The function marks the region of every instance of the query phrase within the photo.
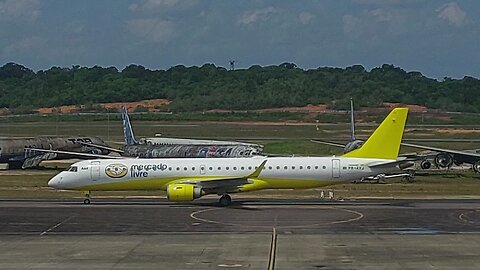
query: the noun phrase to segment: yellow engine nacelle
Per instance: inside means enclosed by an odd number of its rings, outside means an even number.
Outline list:
[[[170,201],[191,201],[200,197],[205,194],[202,191],[201,187],[196,186],[191,184],[172,184],[167,186],[167,199]]]

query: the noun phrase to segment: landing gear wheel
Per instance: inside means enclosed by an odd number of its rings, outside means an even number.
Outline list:
[[[221,206],[225,207],[231,205],[232,200],[230,196],[231,195],[225,194],[224,195],[223,194],[219,200],[220,207]]]
[[[432,165],[430,161],[426,160],[423,160],[420,164],[420,166],[421,168],[426,170],[431,168],[431,164]]]
[[[443,168],[450,169],[450,168],[453,164],[454,159],[453,158],[450,154],[446,153],[439,153],[441,154],[437,154],[434,159],[435,163],[436,164],[438,168]]]
[[[410,183],[412,183],[414,181],[415,177],[415,172],[414,170],[410,170],[409,169],[408,174],[409,175],[405,176],[405,180]]]
[[[476,161],[473,165],[472,167],[474,171],[474,172],[479,173],[480,173],[480,161]]]
[[[84,194],[85,198],[83,202],[83,204],[90,204],[91,202],[90,195],[90,191],[85,191]]]

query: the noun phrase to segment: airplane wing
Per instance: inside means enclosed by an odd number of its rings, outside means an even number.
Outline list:
[[[341,147],[343,148],[347,145],[335,142],[326,141],[318,140],[311,139],[310,141],[316,143],[328,145],[337,147]]]
[[[249,175],[242,177],[222,178],[218,178],[195,180],[184,180],[177,183],[186,184],[194,184],[200,186],[205,189],[227,191],[231,192],[237,190],[243,186],[243,185],[252,183],[251,179],[257,178],[261,172],[264,168],[267,161],[268,160],[264,160],[257,168],[254,172]]]
[[[413,157],[400,157],[396,160],[375,162],[367,164],[368,167],[373,167],[371,168],[378,167],[376,168],[388,167],[399,166],[404,167],[408,167],[413,166],[413,162],[417,160],[421,159],[421,157],[411,156]]]
[[[84,142],[77,142],[80,143],[82,145],[92,147],[101,149],[113,152],[120,153],[120,154],[125,152],[125,151],[114,148],[104,146],[90,143]]]
[[[404,146],[422,149],[438,152],[443,152],[457,155],[471,157],[476,157],[480,158],[480,154],[473,153],[459,150],[446,149],[434,147],[427,146],[414,144],[406,143],[400,143]]]
[[[53,153],[41,153],[43,154],[33,156],[26,158],[22,164],[22,169],[30,168],[39,166],[40,163],[45,160],[51,160],[56,158],[57,156],[57,154]]]
[[[73,152],[57,150],[40,149],[36,148],[25,148],[25,150],[36,152],[47,153],[62,154],[74,156],[88,157],[95,158],[115,159],[123,159],[126,157],[111,156],[107,155],[91,154],[87,153]]]

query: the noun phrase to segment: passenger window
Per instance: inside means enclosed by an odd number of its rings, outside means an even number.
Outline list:
[[[192,171],[195,171],[195,167],[192,167]]]
[[[295,168],[295,166],[292,166],[292,170],[296,169]]]
[[[307,169],[310,170],[311,168],[311,166],[307,166]]]
[[[226,167],[226,170],[229,170],[229,167]]]
[[[169,171],[173,170],[172,169],[172,167],[169,167]]]
[[[213,169],[213,167],[209,167],[209,170],[212,171]]]
[[[303,168],[303,166],[300,166],[300,170],[304,169]]]
[[[180,167],[177,167],[176,170],[179,171],[180,169]]]
[[[279,170],[280,168],[280,166],[277,166],[276,169]]]
[[[218,167],[218,170],[221,170],[221,167]]]
[[[315,166],[316,171],[319,167],[317,166]]]
[[[322,165],[322,169],[326,169],[326,168],[325,164],[323,167]]]
[[[272,166],[267,167],[270,169],[268,170],[272,170]]]
[[[184,171],[187,171],[187,167],[184,167]]]
[[[247,168],[250,170],[253,168],[250,166]]]
[[[288,167],[286,166],[284,166],[284,168],[286,171]]]
[[[233,167],[233,170],[237,170],[237,167]]]
[[[242,166],[241,169],[242,170],[244,170],[246,168]]]

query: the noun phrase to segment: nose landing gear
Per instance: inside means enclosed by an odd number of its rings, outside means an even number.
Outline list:
[[[83,202],[83,204],[90,204],[91,202],[90,195],[90,191],[86,191],[85,193],[84,191],[85,198]]]

